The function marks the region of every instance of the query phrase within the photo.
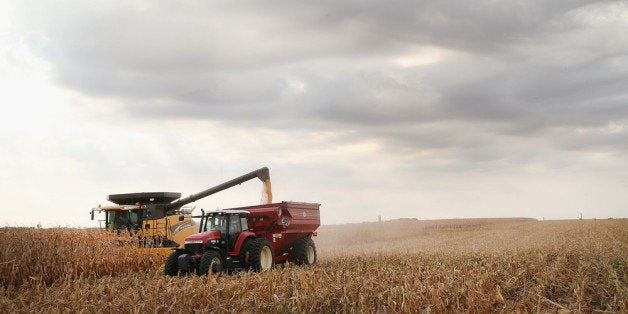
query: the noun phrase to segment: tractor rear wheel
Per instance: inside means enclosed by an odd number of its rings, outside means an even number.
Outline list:
[[[164,265],[164,274],[168,276],[177,276],[179,272],[178,261],[178,257],[183,254],[179,251],[173,251],[167,258]]]
[[[258,271],[266,271],[272,269],[274,265],[274,254],[272,246],[270,242],[264,238],[258,238],[251,243],[251,247],[249,257],[249,265],[253,270]]]
[[[214,251],[210,250],[205,252],[202,256],[199,266],[199,275],[203,276],[208,274],[211,269],[211,274],[222,272],[223,268],[222,258],[219,252]]]
[[[311,265],[315,264],[317,255],[316,254],[316,250],[315,245],[312,239],[308,237],[302,238],[296,241],[293,247],[293,251],[292,252],[294,261],[298,265]]]

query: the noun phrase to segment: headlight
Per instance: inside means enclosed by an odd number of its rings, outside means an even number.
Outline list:
[[[194,244],[203,243],[203,241],[201,240],[188,240],[190,241],[185,241],[184,244]]]

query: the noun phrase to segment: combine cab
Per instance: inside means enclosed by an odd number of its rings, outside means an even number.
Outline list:
[[[302,265],[313,265],[316,261],[316,249],[312,238],[320,224],[319,204],[290,202],[283,202],[270,204],[229,209],[205,214],[201,218],[199,233],[186,237],[184,248],[179,248],[170,254],[165,263],[164,271],[166,275],[173,276],[190,273],[202,275],[224,271],[230,272],[244,270],[264,271],[272,269],[275,264],[289,262]]]

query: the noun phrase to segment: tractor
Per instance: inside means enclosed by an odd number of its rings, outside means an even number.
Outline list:
[[[283,202],[227,209],[205,213],[200,218],[199,233],[186,237],[183,248],[176,248],[167,258],[164,267],[164,275],[173,276],[191,274],[203,275],[219,273],[225,271],[229,273],[241,271],[266,271],[272,269],[274,265],[289,262],[299,265],[313,265],[316,261],[316,248],[312,238],[320,224],[319,203]]]

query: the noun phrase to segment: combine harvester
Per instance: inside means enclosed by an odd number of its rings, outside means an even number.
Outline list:
[[[136,236],[140,242],[141,246],[156,248],[169,248],[181,246],[185,237],[198,232],[198,225],[191,217],[194,208],[186,205],[213,194],[258,177],[265,185],[268,200],[272,201],[269,172],[268,168],[265,167],[185,198],[180,198],[182,193],[174,192],[149,192],[118,194],[108,195],[108,200],[116,204],[111,206],[99,206],[91,210],[91,217],[93,221],[95,212],[105,212],[104,226],[107,230],[115,231],[119,234],[126,233],[132,236]]]
[[[271,269],[275,264],[290,261],[300,264],[313,264],[316,260],[316,250],[312,238],[320,225],[319,204],[290,202],[272,203],[272,194],[268,167],[264,167],[185,198],[180,198],[182,193],[166,192],[146,192],[108,195],[108,200],[117,205],[92,208],[91,214],[92,221],[96,211],[105,213],[105,228],[120,233],[128,233],[138,239],[141,246],[166,250],[165,255],[170,252],[165,264],[164,271],[166,275],[194,273],[203,274],[225,270],[232,271],[253,269],[258,271]],[[201,209],[202,216],[192,216],[193,207],[185,207],[190,203],[255,178],[259,179],[265,184],[266,204],[224,210],[206,213]],[[192,219],[200,217],[200,225]]]

